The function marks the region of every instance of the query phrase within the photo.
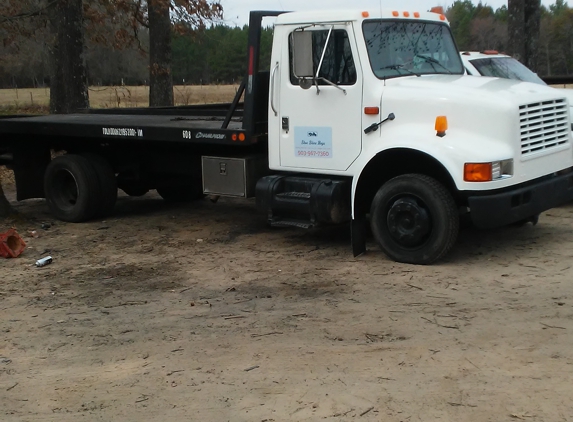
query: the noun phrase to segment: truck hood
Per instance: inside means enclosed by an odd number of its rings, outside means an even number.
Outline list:
[[[524,139],[530,131],[531,127],[530,121],[539,122],[553,127],[558,118],[562,127],[570,133],[569,109],[566,98],[560,91],[550,87],[531,83],[506,79],[455,75],[433,75],[429,76],[397,78],[387,81],[382,93],[381,104],[382,115],[394,114],[397,122],[408,125],[419,125],[423,131],[434,131],[434,124],[437,116],[447,116],[449,131],[459,143],[470,137],[480,137],[498,145],[505,144],[516,156],[523,146]],[[482,152],[487,155],[487,149]],[[543,153],[550,153],[549,149]]]
[[[466,103],[470,101],[476,103],[488,103],[492,101],[499,106],[502,101],[506,106],[527,104],[548,99],[563,98],[567,96],[562,91],[547,86],[514,80],[497,78],[483,77],[478,78],[464,75],[428,75],[430,76],[396,78],[385,81],[388,88],[397,88],[401,90],[414,90],[420,95],[428,94],[440,98],[461,99]]]

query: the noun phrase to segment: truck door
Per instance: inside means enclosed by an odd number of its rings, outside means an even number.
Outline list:
[[[293,73],[293,33],[296,29],[289,33],[288,48],[283,48],[281,62],[289,65],[280,67],[281,74],[280,103],[278,110],[280,129],[280,166],[306,169],[345,171],[359,155],[361,151],[361,130],[362,78],[356,53],[357,49],[351,25],[343,24],[314,26],[304,30],[312,33],[312,60],[314,69],[313,74],[319,76],[313,81],[309,80],[302,83]]]

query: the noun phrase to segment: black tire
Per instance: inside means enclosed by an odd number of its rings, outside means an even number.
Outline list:
[[[99,209],[94,216],[98,217],[106,217],[112,214],[117,200],[118,192],[116,177],[112,166],[106,159],[99,155],[94,153],[82,153],[81,155],[89,160],[97,174],[100,188],[101,199],[99,203]]]
[[[44,190],[46,199],[51,212],[58,219],[70,222],[80,222],[88,220],[95,216],[99,209],[99,204],[101,197],[99,179],[96,171],[88,159],[79,155],[69,154],[54,158],[47,167],[44,180]]]
[[[442,184],[430,177],[418,174],[407,174],[393,178],[382,186],[375,195],[371,208],[371,226],[374,237],[384,253],[394,260],[400,262],[424,265],[430,264],[442,258],[450,251],[456,240],[459,229],[459,217],[456,205],[451,195]]]
[[[160,187],[156,189],[158,193],[166,202],[180,203],[178,202],[188,202],[200,199],[205,196],[202,191],[202,187],[198,184],[191,185],[184,185]]]

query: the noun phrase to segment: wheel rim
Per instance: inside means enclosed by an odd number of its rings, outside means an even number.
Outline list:
[[[393,240],[403,247],[412,248],[418,247],[424,244],[431,233],[432,225],[430,214],[424,203],[418,198],[410,196],[401,197],[393,201],[387,213],[387,225],[389,233]]]
[[[73,208],[76,204],[78,199],[78,186],[75,178],[71,172],[63,169],[57,173],[54,179],[54,184],[58,188],[53,192],[53,196],[52,198],[58,208],[65,210]]]

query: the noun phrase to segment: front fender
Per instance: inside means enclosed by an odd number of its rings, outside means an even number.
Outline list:
[[[500,188],[512,182],[507,179],[498,181],[479,183],[463,182],[464,163],[490,162],[514,157],[514,153],[508,145],[458,128],[447,130],[445,137],[438,137],[432,127],[420,124],[396,125],[391,121],[381,126],[379,131],[363,136],[363,152],[358,160],[352,166],[353,179],[352,186],[352,211],[354,217],[356,192],[360,184],[369,182],[363,179],[364,172],[371,163],[375,163],[377,169],[382,173],[387,168],[391,166],[399,170],[392,172],[391,178],[401,174],[428,171],[411,165],[407,159],[402,162],[389,162],[383,159],[379,161],[381,156],[393,157],[392,151],[398,150],[406,152],[400,156],[408,156],[407,152],[426,157],[428,162],[440,167],[439,171],[447,173],[452,183],[452,187],[458,190],[482,190]]]

